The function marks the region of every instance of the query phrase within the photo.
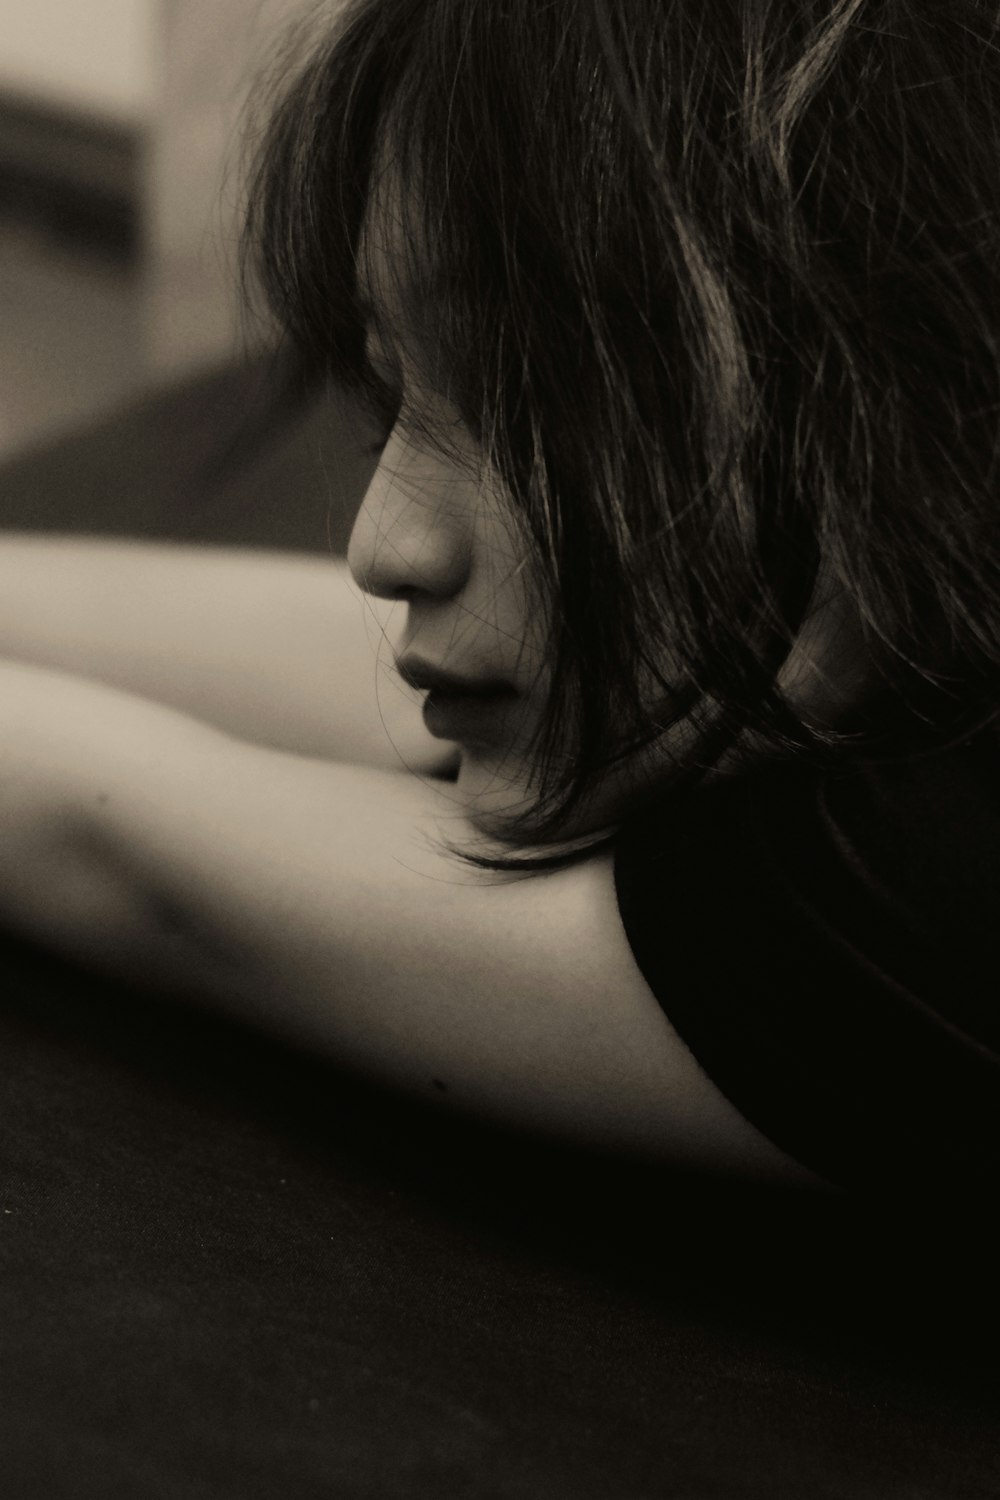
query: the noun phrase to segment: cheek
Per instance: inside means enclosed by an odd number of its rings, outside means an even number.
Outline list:
[[[481,622],[491,628],[497,660],[505,662],[510,676],[518,691],[531,699],[537,710],[544,691],[548,664],[548,611],[531,562],[528,543],[520,536],[508,513],[492,500],[478,510],[475,527],[474,569],[467,604]]]

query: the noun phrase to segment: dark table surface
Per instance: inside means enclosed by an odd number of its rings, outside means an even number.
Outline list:
[[[858,1202],[718,1184],[634,1164],[581,1156],[439,1118],[359,1085],[324,1065],[178,1003],[153,1003],[7,938],[0,1034],[0,1493],[12,1500],[305,1500],[316,1497],[512,1500],[935,1500],[1000,1497],[1000,1415],[993,1233],[987,1213],[941,1204]],[[276,394],[274,378],[261,367],[212,375],[8,465],[0,475],[0,525],[317,549],[341,546],[365,476],[342,404],[329,400],[301,408]]]

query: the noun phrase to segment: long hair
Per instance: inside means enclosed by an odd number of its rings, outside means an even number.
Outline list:
[[[427,367],[446,371],[447,390],[505,487],[534,559],[549,626],[552,681],[548,719],[536,745],[540,793],[532,830],[545,832],[620,758],[684,723],[690,731],[668,774],[696,780],[741,740],[763,753],[836,763],[960,735],[997,714],[1000,640],[1000,539],[996,522],[1000,428],[1000,4],[980,0],[628,0],[351,0],[333,25],[313,31],[306,59],[283,69],[281,89],[250,185],[247,238],[271,302],[312,378],[343,382],[378,409],[393,403],[366,362],[359,252],[365,220],[389,164],[403,230],[400,275],[426,306]],[[871,670],[863,710],[831,725],[806,721],[777,680],[813,602],[821,567],[859,619]]]

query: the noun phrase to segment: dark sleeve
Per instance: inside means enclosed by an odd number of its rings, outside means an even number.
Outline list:
[[[721,780],[694,792],[674,793],[623,830],[615,861],[621,915],[639,966],[671,1022],[713,1080],[749,1121],[798,1162],[844,1185],[960,1187],[995,1175],[1000,1167],[1000,920],[1000,749],[992,732],[918,761],[831,773],[784,763]]]

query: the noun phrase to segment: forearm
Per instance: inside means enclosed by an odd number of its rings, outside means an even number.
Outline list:
[[[307,985],[297,994],[296,975],[310,955],[310,935],[301,931],[301,918],[327,912],[334,916],[336,960],[360,945],[376,950],[387,912],[364,909],[373,892],[366,829],[371,825],[376,865],[384,850],[386,818],[405,840],[388,850],[390,861],[405,849],[409,863],[427,863],[428,812],[447,809],[447,793],[406,774],[348,767],[331,803],[325,772],[336,777],[340,767],[247,744],[171,708],[79,676],[0,659],[0,930],[30,939],[118,980],[192,997],[323,1046],[338,1029],[334,1011],[317,1018]],[[423,824],[412,847],[405,841]],[[437,852],[429,867],[439,874]]]
[[[0,534],[0,656],[86,676],[180,709],[247,741],[348,762],[433,771],[443,758],[422,727],[413,697],[377,658],[381,627],[339,560],[283,553],[74,538],[51,538]]]
[[[229,746],[228,738],[193,718],[82,678],[0,659],[0,929],[43,944],[73,960],[91,964],[117,979],[146,982],[211,998],[228,993],[235,981],[220,946],[207,941],[188,912],[172,908],[157,882],[141,882],[104,831],[120,810],[144,800],[162,823],[184,822],[187,801],[192,811],[203,810],[212,767]]]

